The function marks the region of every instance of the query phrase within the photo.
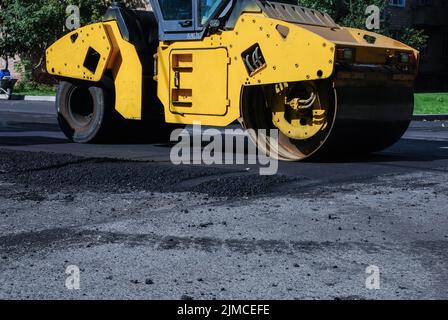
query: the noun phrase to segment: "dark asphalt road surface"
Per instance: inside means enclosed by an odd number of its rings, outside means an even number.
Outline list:
[[[322,180],[349,179],[372,177],[384,174],[402,173],[423,170],[443,170],[448,164],[448,120],[439,122],[413,122],[409,130],[401,141],[391,148],[380,153],[359,159],[351,159],[335,161],[331,163],[280,163],[279,174],[296,177],[303,177],[314,180]],[[119,159],[157,162],[166,163],[170,162],[170,145],[148,145],[144,144],[110,145],[80,145],[69,143],[59,130],[54,115],[54,103],[40,102],[0,101],[0,147],[12,150],[66,153],[86,157],[105,157]]]
[[[52,103],[0,101],[0,298],[141,298],[248,299],[339,298],[343,299],[398,298],[448,298],[448,122],[414,122],[402,140],[386,151],[361,158],[328,162],[280,163],[278,176],[260,177],[257,166],[175,166],[170,163],[170,145],[78,145],[69,143],[60,132],[54,117]],[[65,268],[70,265],[79,266],[81,290],[67,290]],[[372,265],[379,267],[381,283],[379,290],[366,289],[366,267]]]

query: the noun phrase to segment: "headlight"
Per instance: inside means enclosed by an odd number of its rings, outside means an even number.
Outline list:
[[[405,64],[409,64],[411,61],[411,54],[406,52],[403,52],[399,54],[399,59],[400,63]]]
[[[353,48],[338,48],[337,51],[337,59],[340,61],[354,61],[355,59],[355,49]]]

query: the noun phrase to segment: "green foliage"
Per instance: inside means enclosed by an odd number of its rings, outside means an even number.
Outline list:
[[[423,30],[419,30],[411,28],[406,28],[400,35],[398,40],[402,41],[404,43],[408,44],[413,47],[419,50],[421,50],[425,48],[427,44],[428,38],[429,37],[425,34]]]
[[[33,81],[29,82],[21,82],[16,85],[14,89],[14,94],[18,95],[33,96],[50,96],[55,95],[56,90],[54,86],[45,85],[37,83]]]
[[[448,93],[424,93],[420,94],[415,94],[415,114],[448,114]]]
[[[22,80],[20,81],[26,83],[32,82],[33,63],[28,59],[24,58],[18,61],[17,61],[15,66],[16,70],[21,76]]]

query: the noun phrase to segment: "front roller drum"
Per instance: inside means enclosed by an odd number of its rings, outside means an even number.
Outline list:
[[[251,87],[245,87],[242,104],[243,124],[249,131],[251,138],[264,152],[281,160],[292,161],[304,160],[310,157],[329,158],[341,158],[350,155],[360,155],[384,150],[398,141],[406,131],[412,118],[413,110],[413,87],[398,83],[388,86],[368,83],[349,85],[339,85],[326,79],[306,86],[313,86],[316,97],[312,106],[309,102],[308,92],[290,90],[288,94],[279,93],[278,85]],[[278,148],[268,143],[272,140],[267,137],[259,136],[265,134],[257,129],[279,129]],[[293,101],[308,102],[309,117],[302,116],[308,114],[300,110],[300,104]],[[288,112],[293,115],[285,120],[288,108],[292,109]],[[293,88],[295,84],[288,84],[288,88]],[[294,116],[299,110],[299,116]]]
[[[338,103],[336,117],[331,133],[321,151],[326,154],[343,156],[345,154],[367,154],[384,150],[398,142],[407,130],[411,122],[414,109],[414,87],[394,85],[389,86],[372,86],[368,87],[352,86],[341,86],[336,88]]]

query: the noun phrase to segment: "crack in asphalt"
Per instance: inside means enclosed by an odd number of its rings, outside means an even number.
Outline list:
[[[410,169],[414,171],[425,172],[435,172],[448,173],[448,167],[447,169],[433,168],[427,168],[415,166],[407,165],[400,165],[389,163],[388,164],[382,163],[375,163],[374,165],[380,166],[391,167],[402,168],[406,169]]]
[[[38,168],[29,169],[16,171],[15,173],[17,174],[30,173],[49,170],[60,169],[71,165],[75,165],[89,163],[99,164],[100,163],[108,163],[115,162],[117,161],[107,159],[93,158],[84,158],[86,159],[82,159],[75,161],[70,161],[65,163],[52,165],[50,166],[46,166]]]
[[[155,250],[168,251],[175,250],[184,251],[190,249],[212,253],[223,251],[245,255],[256,253],[270,255],[321,254],[318,252],[341,251],[353,251],[360,250],[366,254],[374,254],[387,251],[406,251],[420,256],[437,255],[445,259],[448,255],[447,249],[448,245],[448,240],[420,240],[404,243],[395,243],[387,242],[381,243],[336,241],[295,241],[252,239],[221,239],[213,237],[196,237],[192,236],[186,237],[161,235],[153,233],[143,234],[132,234],[90,230],[82,230],[74,228],[57,228],[34,232],[28,232],[0,237],[0,247],[3,253],[11,256],[22,255],[22,251],[31,252],[55,250],[62,247],[66,250],[70,248],[86,247],[90,248],[99,246],[117,244],[133,247],[141,246],[153,248]]]
[[[90,247],[111,244],[124,244],[132,247],[137,246],[150,246],[157,250],[181,250],[194,249],[209,252],[215,252],[221,250],[227,250],[231,252],[245,254],[260,252],[267,254],[293,254],[297,252],[311,252],[330,249],[341,249],[346,250],[359,248],[368,253],[378,252],[382,250],[390,249],[390,244],[377,244],[361,242],[334,242],[326,241],[322,242],[312,241],[259,240],[239,239],[221,239],[213,237],[187,237],[160,235],[154,233],[142,234],[133,234],[88,230],[82,230],[74,228],[56,228],[33,232],[27,232],[0,237],[0,248],[11,253],[15,252],[19,254],[21,249],[28,251],[55,249],[62,246],[67,249],[69,245],[78,246],[88,245]]]

